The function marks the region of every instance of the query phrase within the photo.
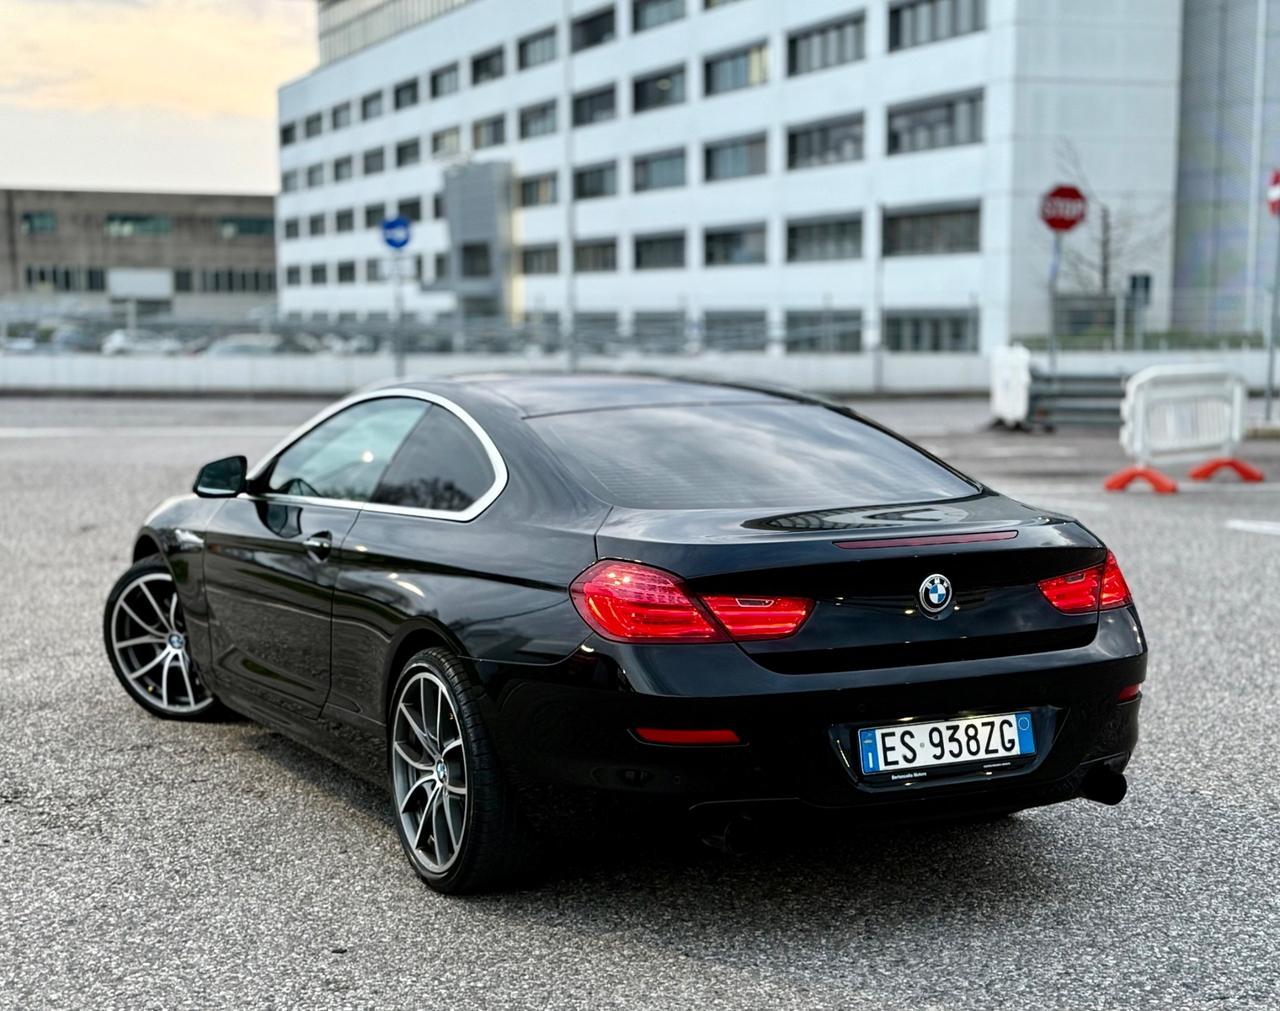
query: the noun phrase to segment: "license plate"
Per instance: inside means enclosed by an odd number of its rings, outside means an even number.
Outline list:
[[[863,775],[877,775],[961,763],[999,763],[1010,758],[1035,754],[1035,742],[1031,716],[1027,711],[924,723],[903,723],[893,726],[862,729],[858,735]]]

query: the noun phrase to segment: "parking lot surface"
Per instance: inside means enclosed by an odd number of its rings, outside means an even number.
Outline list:
[[[1228,478],[1172,496],[1103,493],[1100,480],[1123,463],[1113,433],[1044,435],[987,432],[981,402],[881,401],[859,406],[912,434],[963,469],[1022,500],[1076,514],[1115,549],[1139,604],[1151,644],[1151,663],[1129,798],[1114,810],[1080,800],[993,823],[816,835],[737,859],[680,845],[588,852],[523,892],[461,900],[436,896],[419,883],[399,851],[386,794],[283,738],[246,721],[190,726],[153,720],[129,701],[112,676],[100,642],[101,603],[129,556],[134,530],[154,503],[189,487],[200,462],[237,451],[254,458],[320,405],[304,402],[47,399],[0,399],[0,1006],[16,1008],[843,1008],[1278,1008],[1280,993],[1280,441],[1249,444],[1245,452],[1273,481],[1247,486]]]

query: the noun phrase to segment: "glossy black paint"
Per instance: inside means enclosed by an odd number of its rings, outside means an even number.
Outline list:
[[[1037,803],[1073,797],[1091,764],[1123,769],[1136,740],[1138,702],[1116,703],[1116,692],[1145,678],[1146,641],[1133,607],[1075,618],[1055,612],[1035,587],[1036,580],[1101,563],[1106,547],[1077,521],[1015,502],[975,483],[971,495],[949,501],[802,510],[630,510],[612,507],[581,486],[524,419],[531,414],[661,403],[778,402],[771,392],[646,378],[544,377],[424,385],[468,413],[489,434],[507,464],[508,483],[490,507],[469,522],[280,499],[255,486],[227,500],[180,497],[156,509],[139,535],[136,554],[161,553],[172,567],[188,620],[193,655],[205,679],[224,702],[383,782],[387,687],[406,657],[427,645],[444,644],[468,660],[489,701],[488,717],[504,759],[530,784],[673,800],[680,806],[785,798],[825,807],[915,807],[923,797],[948,805]],[[569,583],[598,558],[633,559],[677,573],[697,591],[804,595],[818,601],[808,623],[787,640],[737,644],[634,646],[609,642],[588,629],[569,600]],[[910,789],[871,788],[846,764],[848,735],[859,725],[1032,709],[1043,734],[1035,763],[1004,776],[942,775]],[[641,725],[735,728],[744,746],[700,749],[643,744],[631,732]],[[958,608],[933,619],[912,606],[922,578],[945,571],[956,587]],[[860,547],[858,542],[939,533],[1013,532],[1007,540],[925,547]]]

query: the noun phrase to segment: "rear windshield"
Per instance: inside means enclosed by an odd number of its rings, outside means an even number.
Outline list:
[[[913,448],[867,424],[816,404],[759,403],[665,406],[569,413],[532,418],[530,422],[562,461],[600,498],[618,506],[642,509],[680,509],[773,507],[807,509],[933,501],[971,496],[977,488]]]

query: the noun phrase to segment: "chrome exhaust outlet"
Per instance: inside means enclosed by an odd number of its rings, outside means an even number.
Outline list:
[[[754,851],[758,845],[758,831],[751,818],[745,815],[733,815],[719,824],[715,829],[706,829],[698,836],[703,844],[719,852],[732,856],[744,856]]]

